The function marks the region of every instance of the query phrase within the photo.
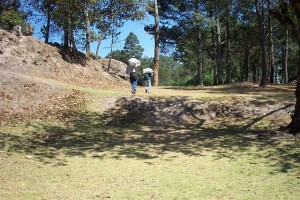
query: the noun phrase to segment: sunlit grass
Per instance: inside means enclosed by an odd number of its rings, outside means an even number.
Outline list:
[[[177,198],[186,199],[297,199],[299,195],[299,172],[295,169],[285,173],[280,173],[276,167],[272,165],[272,160],[267,157],[269,148],[265,149],[263,153],[259,149],[251,148],[244,155],[232,150],[233,159],[224,157],[218,158],[219,151],[202,151],[201,156],[191,156],[173,152],[166,152],[153,159],[139,159],[121,156],[118,160],[108,156],[100,159],[96,156],[58,156],[56,162],[45,164],[34,158],[28,160],[23,154],[15,154],[8,156],[1,156],[1,186],[0,193],[2,199],[106,199],[173,199]]]

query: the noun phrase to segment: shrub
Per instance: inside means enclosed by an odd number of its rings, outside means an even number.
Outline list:
[[[92,52],[91,52],[87,54],[87,56],[95,60],[97,60],[98,59],[96,54]]]
[[[6,10],[1,14],[0,19],[0,27],[4,28],[5,29],[11,30],[14,26],[19,25],[25,24],[24,23],[24,18],[21,12],[14,10],[10,9],[12,10]]]

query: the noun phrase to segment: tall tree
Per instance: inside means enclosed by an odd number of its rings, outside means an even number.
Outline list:
[[[288,43],[289,37],[288,30],[286,30],[286,34],[284,35],[286,35],[283,46],[283,57],[282,61],[283,59],[282,79],[282,83],[288,83]]]
[[[271,83],[275,83],[275,65],[274,50],[274,46],[273,29],[273,25],[271,16],[269,14],[268,18],[269,34],[269,39],[268,37],[269,43],[269,82]],[[268,1],[268,9],[270,9],[271,5],[271,1],[269,0]]]
[[[102,40],[109,37],[114,38],[119,34],[118,28],[119,29],[123,26],[125,22],[129,20],[136,21],[143,19],[145,16],[145,11],[143,7],[145,3],[142,2],[141,4],[139,0],[99,0],[97,4],[97,10],[95,14],[95,26],[98,31],[98,36],[94,38],[97,43],[97,47],[96,54],[98,57],[100,47]]]
[[[290,32],[292,37],[298,42],[298,44],[299,50],[298,48],[299,61],[298,65],[300,70],[300,31],[299,27],[300,23],[300,2],[296,0],[291,0],[289,6],[288,5],[284,0],[280,0],[278,9],[271,9],[270,8],[269,13],[273,16]],[[296,89],[295,93],[296,99],[295,109],[292,117],[292,121],[290,123],[287,127],[291,133],[299,133],[300,131],[300,74],[298,69],[298,75]],[[294,13],[294,16],[291,14]]]
[[[90,8],[93,1],[87,0],[85,0],[81,3],[83,3],[83,13],[85,24],[85,33],[86,37],[85,40],[85,44],[86,54],[88,55],[90,52],[91,34],[90,28],[91,24],[91,21],[90,16],[91,18]]]
[[[230,83],[231,81],[231,75],[232,69],[231,64],[232,66],[231,59],[231,45],[230,47],[231,41],[231,37],[230,39],[231,31],[230,16],[231,0],[227,0],[226,5],[226,76],[225,83]]]
[[[159,82],[159,65],[160,49],[161,35],[160,37],[161,32],[160,21],[159,9],[163,3],[169,4],[171,2],[167,2],[154,0],[155,1],[149,1],[146,8],[147,8],[148,13],[154,17],[154,26],[153,24],[145,26],[144,30],[150,34],[154,36],[154,51],[153,66],[154,70],[153,83],[154,86],[158,86]]]
[[[155,26],[154,43],[155,41],[154,48],[154,71],[153,84],[154,86],[158,86],[159,82],[159,77],[158,79],[159,71],[159,55],[160,51],[159,50],[159,34],[160,36],[159,29],[159,17],[158,8],[158,4],[157,0],[154,0],[154,10]]]
[[[43,34],[45,43],[47,43],[49,42],[51,27],[51,23],[55,8],[56,8],[56,4],[57,5],[55,0],[42,0],[44,1],[37,0],[33,0],[31,1],[27,1],[29,5],[30,6],[36,10],[42,18],[46,18],[46,21],[44,25],[42,26],[41,31]],[[35,19],[39,21],[40,16],[38,17],[31,10],[30,15],[35,17]]]
[[[222,46],[221,48],[222,42],[221,38],[222,30],[222,29],[220,21],[220,12],[219,14],[220,8],[219,2],[218,0],[214,0],[214,13],[215,27],[214,31],[216,48],[216,52],[215,56],[216,62],[216,66],[214,84],[222,84],[223,80],[223,69],[221,61],[221,54]]]
[[[196,34],[197,40],[196,44],[197,44],[196,52],[197,70],[197,85],[203,86],[204,79],[203,76],[203,37],[200,22],[197,23],[199,28],[195,29],[197,30],[197,36]],[[199,8],[195,7],[197,8],[197,14],[199,18],[200,16]]]
[[[132,32],[131,31],[125,40],[124,50],[125,54],[129,56],[130,57],[135,57],[139,59],[141,58],[144,50],[140,44],[140,43],[136,35]]]
[[[160,43],[162,47],[162,51],[166,49],[164,47],[171,44],[174,45],[176,53],[174,53],[174,57],[184,63],[185,63],[187,70],[194,71],[195,75],[193,83],[199,85],[203,85],[204,78],[203,73],[204,52],[205,46],[205,38],[206,26],[210,27],[208,21],[202,13],[204,7],[205,7],[201,0],[196,0],[190,1],[184,0],[186,1],[170,1],[166,2],[161,0],[159,3],[161,10],[160,16],[162,20],[162,25],[160,28]],[[153,27],[152,31],[155,32],[154,29]]]
[[[84,18],[81,11],[82,2],[78,0],[66,0],[64,1],[57,1],[57,6],[54,11],[53,18],[54,23],[63,30],[63,44],[64,48],[69,48],[70,44],[74,44],[75,42],[75,37],[73,37],[75,29],[82,29],[81,25]]]
[[[259,38],[261,50],[261,55],[262,59],[261,64],[262,72],[261,76],[260,87],[265,87],[267,84],[267,60],[266,43],[266,39],[265,34],[266,36],[265,23],[265,8],[264,1],[262,0],[255,0],[255,4],[257,19],[259,30]]]
[[[43,4],[41,8],[46,14],[47,22],[46,20],[45,31],[45,43],[48,43],[49,42],[50,32],[51,22],[54,9],[55,4],[53,0],[49,0],[47,1],[43,1]]]

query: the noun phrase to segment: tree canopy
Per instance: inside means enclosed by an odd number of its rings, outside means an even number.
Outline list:
[[[159,50],[162,55],[173,59],[184,66],[184,73],[181,69],[182,77],[181,84],[209,85],[248,81],[259,83],[262,87],[270,83],[286,83],[295,79],[299,68],[299,61],[297,40],[293,36],[296,28],[288,28],[288,33],[279,23],[275,15],[271,15],[269,10],[277,11],[283,1],[286,5],[282,12],[289,11],[290,19],[297,26],[288,27],[298,27],[297,12],[293,7],[297,7],[296,1],[287,2],[280,0],[273,1],[267,0],[246,1],[242,0],[233,1],[225,0],[212,1],[204,0],[185,0],[181,1],[170,0],[166,1],[157,1],[159,14],[159,31],[154,24],[150,24],[144,28],[149,34],[158,35]],[[61,1],[47,0],[9,1],[3,0],[0,4],[1,17],[0,22],[1,27],[11,28],[13,25],[22,23],[24,16],[31,16],[31,18],[45,24],[40,31],[44,37],[46,42],[51,42],[51,36],[55,35],[61,37],[61,44],[66,48],[71,48],[75,51],[79,49],[87,54],[94,53],[97,58],[101,47],[101,42],[106,39],[111,41],[111,50],[119,40],[120,29],[127,20],[141,20],[147,13],[155,18],[155,1],[127,0],[87,0],[83,1],[73,0]],[[139,38],[134,32],[126,39],[124,49],[119,49],[112,52],[112,58],[123,60],[120,55],[127,58],[132,56],[143,57],[141,44],[130,48]],[[97,48],[95,52],[91,52],[91,43],[97,43]],[[152,61],[158,62],[160,55]],[[166,81],[169,83],[180,84],[173,81]]]

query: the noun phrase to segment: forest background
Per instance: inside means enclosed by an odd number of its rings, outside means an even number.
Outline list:
[[[210,85],[249,81],[263,85],[271,83],[287,83],[296,79],[297,72],[299,71],[297,47],[297,42],[291,39],[289,32],[284,29],[275,18],[271,17],[268,10],[277,8],[279,1],[264,1],[260,0],[254,1],[230,1],[226,0],[212,1],[158,1],[159,6],[160,38],[160,66],[159,75],[160,85]],[[0,10],[1,14],[1,27],[10,28],[16,24],[29,25],[35,27],[36,23],[40,29],[34,31],[43,37],[46,43],[56,42],[66,47],[82,51],[91,56],[98,57],[104,40],[109,41],[111,50],[107,56],[117,60],[126,61],[131,55],[142,59],[143,66],[150,66],[154,58],[143,55],[144,50],[134,30],[126,37],[123,48],[119,37],[124,23],[129,21],[150,19],[153,12],[153,1],[118,0],[110,1],[78,1],[74,0],[64,1],[49,0],[45,1],[30,0],[16,1],[4,0],[1,4]],[[154,25],[151,19],[145,27],[145,32],[154,35]],[[97,46],[95,52],[91,52],[91,45]],[[143,38],[142,44],[147,43]],[[49,38],[55,38],[51,42]]]

